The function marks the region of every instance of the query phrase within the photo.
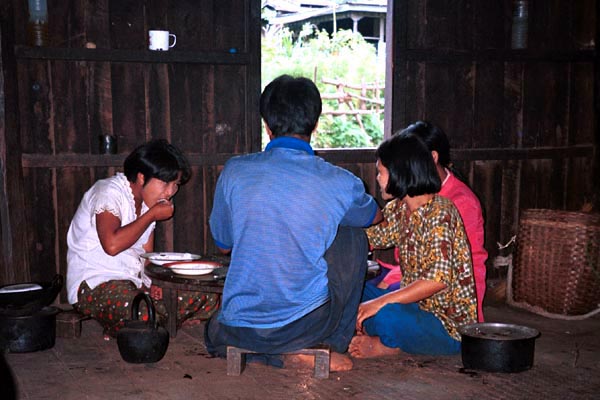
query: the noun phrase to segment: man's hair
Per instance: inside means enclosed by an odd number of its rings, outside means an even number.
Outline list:
[[[163,139],[158,139],[146,143],[136,148],[126,159],[124,163],[124,174],[130,182],[135,182],[138,173],[142,173],[145,179],[145,185],[149,182],[151,178],[156,178],[165,182],[170,182],[176,180],[181,171],[180,185],[185,184],[189,179],[191,175],[191,170],[187,160],[180,150]]]
[[[294,78],[288,75],[282,75],[268,84],[261,95],[260,100],[260,114],[275,137],[297,134],[309,137],[315,128],[322,110],[322,103],[319,90],[311,80],[301,77]]]
[[[438,193],[441,188],[441,182],[432,155],[423,141],[414,133],[400,131],[380,144],[376,151],[376,155],[382,165],[388,169],[389,173],[388,183],[385,191],[396,198],[402,199],[407,195],[413,197],[421,195]]]

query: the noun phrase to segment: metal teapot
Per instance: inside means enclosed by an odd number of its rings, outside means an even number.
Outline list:
[[[118,349],[124,361],[131,363],[152,363],[161,360],[166,352],[169,342],[169,333],[164,327],[160,327],[155,317],[155,309],[151,298],[145,293],[139,293],[134,299],[132,305],[132,320],[125,321],[124,327],[120,329],[117,336]],[[146,302],[148,313],[148,321],[138,320],[138,314],[139,306],[141,299]]]

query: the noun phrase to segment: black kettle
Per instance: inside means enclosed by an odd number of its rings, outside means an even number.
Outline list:
[[[152,300],[147,294],[142,292],[135,297],[132,304],[132,320],[125,321],[124,327],[120,329],[117,336],[118,349],[124,361],[131,363],[153,363],[162,359],[168,347],[169,341],[169,333],[164,327],[160,327],[155,317],[155,309]],[[148,321],[138,320],[138,314],[139,306],[141,299],[146,302],[148,313]]]

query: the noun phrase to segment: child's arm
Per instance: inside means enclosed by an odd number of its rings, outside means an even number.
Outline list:
[[[376,314],[383,307],[388,304],[395,303],[405,304],[414,303],[423,300],[432,296],[439,291],[444,290],[447,286],[443,283],[430,280],[419,280],[412,283],[407,286],[374,299],[360,304],[358,310],[356,326],[357,331],[362,331],[362,322],[366,319]]]
[[[106,211],[96,215],[96,228],[100,242],[105,252],[112,256],[116,255],[132,246],[141,236],[152,222],[168,219],[173,215],[174,209],[170,201],[159,202],[134,221],[124,226],[121,226],[121,220],[110,212]]]

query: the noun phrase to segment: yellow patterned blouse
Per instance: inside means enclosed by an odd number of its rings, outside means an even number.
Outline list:
[[[410,214],[405,203],[397,199],[390,201],[383,210],[384,219],[381,223],[366,230],[370,245],[381,249],[395,246],[399,248],[400,265],[403,273],[400,287],[404,287],[418,280],[429,280],[444,283],[447,288],[418,303],[422,310],[433,313],[443,324],[449,335],[460,341],[460,335],[457,330],[460,325],[477,322],[477,306],[471,257],[469,244],[460,215],[452,202],[436,194],[430,201]]]

